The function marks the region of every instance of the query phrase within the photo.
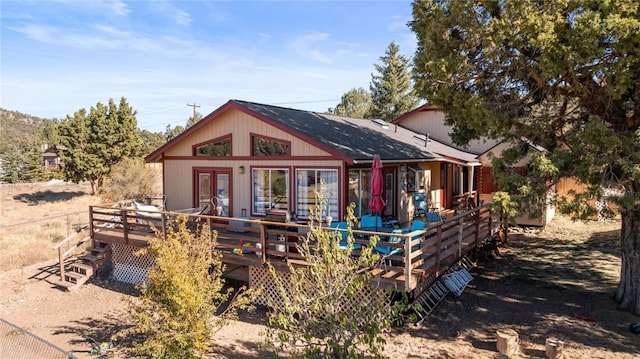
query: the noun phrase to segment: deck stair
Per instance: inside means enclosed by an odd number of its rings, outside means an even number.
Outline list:
[[[451,292],[455,297],[459,297],[466,286],[472,279],[472,277],[468,270],[473,267],[473,262],[465,256],[460,259],[457,263],[452,266],[439,278],[434,278],[430,286],[415,298],[411,306],[418,316],[420,318],[416,324],[421,324],[432,312],[445,297]]]
[[[100,242],[95,242],[93,246],[83,255],[74,259],[66,264],[63,276],[65,280],[60,280],[55,283],[58,287],[67,290],[73,290],[84,284],[86,282],[97,272],[98,268],[108,260],[111,256],[111,246],[108,244]]]

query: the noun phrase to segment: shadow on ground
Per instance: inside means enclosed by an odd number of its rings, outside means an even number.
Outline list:
[[[87,195],[87,193],[80,191],[70,191],[56,192],[49,190],[45,191],[40,191],[33,193],[26,193],[18,194],[13,197],[14,200],[26,203],[30,205],[37,205],[43,203],[47,203],[62,202],[71,200],[77,197],[81,197]]]
[[[544,347],[545,340],[550,337],[558,338],[568,344],[599,349],[604,348],[615,353],[627,353],[632,355],[640,352],[638,336],[631,333],[628,328],[630,323],[638,321],[638,317],[631,313],[616,310],[616,303],[610,298],[617,284],[617,271],[620,261],[618,245],[619,231],[597,232],[584,240],[572,241],[562,238],[542,238],[534,240],[525,235],[512,236],[508,248],[501,248],[502,256],[481,263],[471,272],[475,278],[459,298],[447,297],[421,326],[408,328],[412,335],[435,340],[454,340],[461,337],[478,349],[496,352],[495,339],[496,330],[500,328],[511,328],[517,330],[523,343],[522,350],[529,357],[545,357],[545,352],[530,346]]]

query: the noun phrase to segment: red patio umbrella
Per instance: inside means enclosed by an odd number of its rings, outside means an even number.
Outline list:
[[[380,157],[376,154],[373,160],[372,170],[371,189],[371,198],[369,204],[370,209],[374,214],[376,213],[380,214],[385,207],[385,203],[382,197],[383,188],[384,182],[383,184],[382,168],[383,166]],[[376,228],[377,226],[377,219],[376,221]]]

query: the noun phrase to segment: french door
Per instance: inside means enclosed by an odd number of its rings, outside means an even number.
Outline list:
[[[231,199],[230,176],[231,171],[227,169],[195,169],[195,189],[194,200],[196,207],[203,208],[208,205],[210,209],[209,213],[213,215],[224,216],[230,216],[232,199]]]

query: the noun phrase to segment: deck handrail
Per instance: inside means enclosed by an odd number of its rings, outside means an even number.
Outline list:
[[[268,261],[275,259],[290,261],[299,261],[304,258],[295,250],[299,239],[306,232],[310,225],[306,223],[268,221],[263,219],[251,219],[208,215],[199,213],[187,213],[176,211],[160,211],[160,218],[151,219],[143,215],[134,208],[116,208],[96,205],[90,207],[90,226],[92,236],[108,227],[113,231],[122,232],[122,244],[131,244],[135,235],[150,237],[149,222],[156,221],[163,231],[170,219],[179,216],[187,216],[190,223],[209,223],[211,230],[218,230],[218,248],[224,252],[223,260],[240,261],[249,265],[262,266]],[[403,246],[380,241],[379,245],[387,245],[403,251],[395,251],[384,265],[384,270],[397,272],[407,291],[415,287],[416,282],[423,276],[440,273],[480,244],[483,239],[496,233],[496,222],[501,222],[490,212],[490,203],[456,214],[440,222],[430,223],[426,228],[408,233],[394,234],[391,236],[404,238]],[[363,245],[370,245],[367,238],[374,235],[384,238],[392,235],[387,231],[375,231],[352,228],[356,243]]]

